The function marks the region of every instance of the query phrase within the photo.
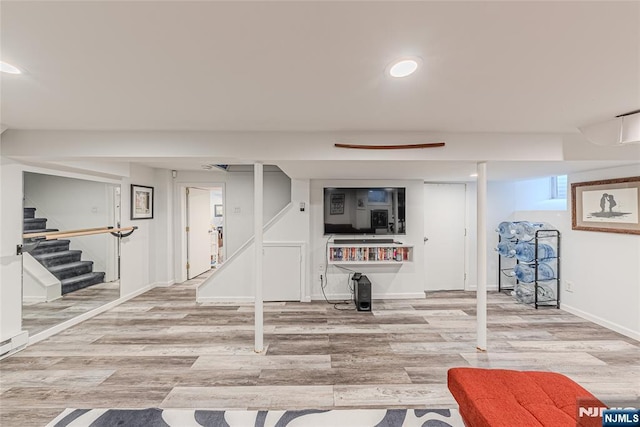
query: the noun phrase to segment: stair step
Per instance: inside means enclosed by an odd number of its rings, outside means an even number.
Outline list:
[[[46,229],[47,218],[27,218],[23,219],[23,229],[24,231],[28,231],[40,229]]]
[[[41,254],[64,251],[68,251],[69,249],[70,240],[52,240],[46,241],[42,240],[44,241],[39,241],[37,245],[32,249],[28,249],[28,252],[33,256]],[[30,238],[26,240],[31,240]]]
[[[34,218],[35,216],[35,214],[36,208],[29,208],[25,207],[24,209],[23,207],[23,218]]]
[[[71,263],[58,265],[48,268],[51,273],[60,280],[71,278],[77,276],[83,275],[87,273],[91,273],[93,268],[93,261],[79,261]]]
[[[62,280],[61,279],[62,293],[63,295],[70,292],[104,282],[105,272],[92,272],[89,273]]]
[[[51,267],[63,264],[67,264],[77,262],[81,260],[82,251],[78,250],[67,250],[63,251],[59,251],[47,253],[37,254],[33,257],[38,260],[40,263],[46,267]]]

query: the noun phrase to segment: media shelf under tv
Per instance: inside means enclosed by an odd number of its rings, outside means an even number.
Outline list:
[[[349,239],[341,239],[337,242],[330,243],[327,248],[327,258],[329,264],[347,264],[354,265],[358,264],[369,265],[387,265],[400,264],[413,261],[413,246],[400,243],[379,243],[381,239],[376,241],[376,243],[340,243]],[[361,241],[364,239],[353,239],[349,241]]]

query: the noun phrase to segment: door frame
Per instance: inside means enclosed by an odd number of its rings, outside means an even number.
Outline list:
[[[174,183],[174,253],[176,254],[174,267],[175,275],[175,283],[181,283],[187,280],[187,271],[186,267],[187,261],[187,246],[186,231],[187,221],[187,205],[186,188],[191,187],[207,188],[218,187],[222,189],[223,206],[226,206],[226,187],[224,182],[217,182],[180,182]],[[227,232],[226,215],[223,215],[223,229],[225,233]],[[226,261],[226,244],[223,248],[223,256]]]
[[[470,279],[469,264],[469,230],[471,229],[469,221],[469,213],[468,186],[466,182],[436,182],[424,181],[422,188],[423,194],[425,193],[427,185],[462,185],[464,192],[464,218],[463,225],[464,229],[463,252],[463,270],[464,274],[463,279],[463,291],[467,291],[469,286]],[[424,284],[426,289],[427,271],[425,263],[424,278]],[[422,220],[424,224],[425,218],[424,206],[423,208],[423,216]],[[423,231],[426,239],[426,229]],[[422,200],[426,204],[426,198]]]

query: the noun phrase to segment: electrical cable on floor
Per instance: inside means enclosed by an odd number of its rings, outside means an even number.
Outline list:
[[[334,301],[329,301],[326,295],[325,291],[325,287],[326,285],[322,276],[321,277],[321,288],[325,301],[329,304],[333,304],[335,309],[340,310],[353,310],[351,309],[340,309],[336,306],[341,305],[350,305],[354,302],[352,300]],[[353,309],[354,311],[355,309],[355,305]]]
[[[351,296],[351,300],[335,301],[329,301],[326,295],[325,290],[326,285],[328,281],[326,274],[328,270],[328,246],[331,239],[334,235],[329,235],[325,244],[325,269],[324,267],[325,276],[321,275],[321,288],[325,301],[329,304],[333,304],[334,309],[342,311],[350,311],[356,309],[353,299],[354,290],[349,283],[350,283],[351,276],[349,273],[347,277],[348,283],[348,287],[350,291]],[[353,303],[355,307],[346,309],[344,308],[338,308],[339,305],[350,305]],[[349,271],[350,273],[354,273],[354,271],[345,267],[338,265],[334,265],[338,268]]]

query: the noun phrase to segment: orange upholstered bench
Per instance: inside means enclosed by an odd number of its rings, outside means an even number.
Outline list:
[[[590,402],[590,406],[605,406],[585,389],[564,375],[551,372],[519,371],[499,369],[453,368],[448,371],[448,388],[458,403],[461,415],[466,425],[470,427],[533,427],[548,426],[553,427],[602,426],[602,417],[578,417],[578,407],[580,402]]]

